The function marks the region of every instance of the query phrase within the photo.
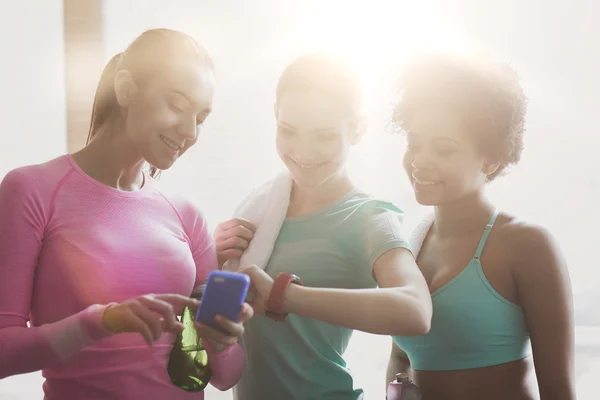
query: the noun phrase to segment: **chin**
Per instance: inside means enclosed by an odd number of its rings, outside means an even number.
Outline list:
[[[444,195],[443,191],[435,190],[423,190],[425,191],[414,190],[415,199],[420,205],[427,206],[436,206],[447,202],[447,198]]]
[[[301,169],[291,162],[285,162],[286,166],[288,170],[292,176],[295,183],[299,186],[303,188],[310,189],[315,188],[320,186],[326,182],[331,179],[330,174],[323,174],[327,171],[305,171]],[[319,167],[322,169],[324,167]]]
[[[423,206],[439,206],[452,203],[461,200],[461,197],[454,197],[435,195],[432,193],[425,193],[415,192],[415,198],[418,203]]]
[[[149,158],[145,158],[146,162],[160,170],[167,170],[173,166],[176,160],[177,159],[169,159],[153,157],[147,157]]]
[[[441,202],[436,199],[431,198],[431,196],[423,196],[416,193],[415,196],[417,203],[423,206],[435,206],[441,204],[439,203]]]

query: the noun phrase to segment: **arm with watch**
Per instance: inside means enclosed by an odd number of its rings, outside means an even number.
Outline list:
[[[375,334],[399,336],[424,335],[429,331],[432,313],[431,299],[427,285],[410,251],[404,248],[395,248],[386,252],[378,258],[373,267],[373,275],[379,287],[374,289],[342,289],[312,288],[302,286],[301,278],[288,273],[280,273],[274,280],[262,269],[255,266],[249,266],[240,271],[250,276],[255,293],[251,303],[257,313],[262,313],[275,320],[284,320],[288,313],[292,313],[348,328]]]

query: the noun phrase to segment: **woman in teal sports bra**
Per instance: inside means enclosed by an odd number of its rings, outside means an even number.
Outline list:
[[[417,201],[423,205],[434,206],[435,213],[415,230],[411,246],[432,295],[433,313],[431,330],[427,335],[395,337],[388,369],[388,383],[397,372],[409,372],[422,391],[424,400],[463,400],[467,399],[506,400],[575,400],[573,377],[573,323],[572,296],[567,267],[560,250],[547,231],[496,209],[485,197],[484,186],[504,172],[506,167],[518,163],[523,145],[526,99],[515,72],[507,66],[478,57],[439,54],[421,57],[408,66],[400,83],[400,95],[393,112],[393,123],[406,135],[408,146],[404,159],[404,167],[412,183]],[[538,389],[534,386],[534,366]]]

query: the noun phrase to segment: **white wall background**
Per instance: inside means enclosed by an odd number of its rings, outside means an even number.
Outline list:
[[[38,162],[66,152],[66,121],[64,65],[63,48],[64,50],[62,1],[57,0],[2,2],[0,6],[0,50],[1,54],[0,71],[0,150],[0,178],[17,166]]]
[[[594,0],[576,0],[553,6],[539,0],[507,0],[492,7],[477,0],[457,0],[412,2],[371,0],[367,2],[266,0],[230,1],[104,0],[106,60],[123,48],[146,28],[167,27],[184,30],[206,45],[216,61],[219,87],[214,113],[209,119],[199,144],[162,177],[163,184],[177,189],[199,203],[213,225],[227,218],[238,201],[253,187],[272,176],[279,166],[273,147],[274,125],[272,110],[276,80],[284,65],[303,52],[318,47],[339,45],[341,38],[351,45],[342,46],[366,71],[372,94],[370,131],[349,162],[355,181],[372,193],[394,200],[408,212],[407,225],[412,227],[425,211],[415,204],[400,165],[402,140],[390,136],[385,126],[390,111],[388,94],[398,66],[414,47],[440,41],[452,44],[455,39],[489,48],[500,58],[511,61],[521,73],[530,101],[526,147],[522,163],[507,177],[490,186],[490,196],[504,208],[550,228],[558,238],[569,261],[576,298],[577,323],[578,327],[577,369],[580,399],[592,399],[591,376],[600,374],[600,332],[600,312],[592,305],[599,299],[595,228],[600,225],[600,173],[597,168],[599,141],[594,110],[600,91],[600,49],[593,40],[600,37],[600,29],[593,19],[600,11]],[[35,7],[14,1],[0,13],[1,28],[10,34],[0,35],[1,49],[9,49],[2,67],[0,105],[3,150],[0,159],[0,176],[16,166],[45,160],[66,151],[62,41],[62,1],[38,0]],[[385,365],[390,347],[390,338],[356,333],[346,356],[360,386],[366,389],[367,399],[383,399]],[[0,399],[41,399],[41,379],[38,373],[0,380]],[[231,399],[230,395],[209,391],[207,399]]]
[[[62,0],[57,0],[3,1],[0,5],[0,51],[2,55],[0,65],[0,179],[10,170],[16,167],[39,162],[53,158],[66,152],[66,122],[63,17]],[[0,400],[17,400],[42,399],[41,389],[42,379],[38,373],[0,380]]]

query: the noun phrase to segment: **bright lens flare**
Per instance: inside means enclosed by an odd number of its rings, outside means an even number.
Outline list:
[[[352,63],[362,78],[368,95],[372,93],[379,78],[390,68],[416,53],[437,50],[462,51],[466,49],[464,42],[458,39],[454,33],[446,27],[439,15],[437,7],[425,1],[374,0],[367,2],[353,2],[338,0],[324,0],[316,2],[306,1],[300,21],[292,33],[294,42],[299,43],[304,51],[330,51],[346,58]]]

